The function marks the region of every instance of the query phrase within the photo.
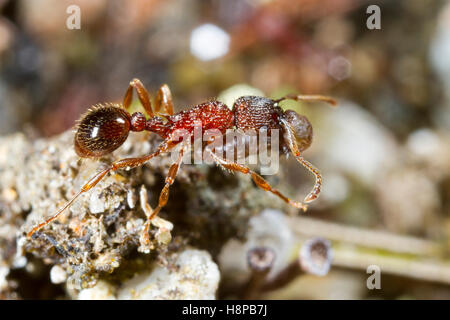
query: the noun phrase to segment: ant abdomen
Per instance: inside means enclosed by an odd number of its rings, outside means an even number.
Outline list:
[[[91,109],[83,116],[78,124],[74,140],[74,145],[76,153],[81,157],[87,158],[88,157],[93,158],[100,157],[113,151],[123,144],[127,138],[131,126],[129,113],[118,105],[108,104],[110,105],[98,105]]]

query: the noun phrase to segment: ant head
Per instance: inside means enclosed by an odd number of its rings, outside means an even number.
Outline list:
[[[283,117],[289,124],[293,130],[300,153],[301,152],[307,149],[311,145],[313,136],[313,131],[312,126],[308,119],[304,116],[300,115],[296,112],[292,110],[288,110],[284,112]]]
[[[98,105],[88,111],[81,119],[78,124],[77,131],[74,140],[74,145],[76,153],[81,157],[100,157],[113,151],[123,144],[127,138],[129,132],[132,128],[131,120],[132,118],[129,113],[118,105],[109,104],[107,105]]]

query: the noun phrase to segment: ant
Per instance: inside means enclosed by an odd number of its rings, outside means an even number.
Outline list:
[[[312,144],[312,126],[308,119],[292,110],[283,111],[278,105],[281,101],[289,99],[299,101],[322,101],[334,105],[338,104],[334,99],[319,95],[288,95],[276,100],[254,96],[244,96],[237,99],[231,109],[221,102],[215,100],[206,102],[174,114],[172,98],[169,87],[165,84],[159,88],[155,101],[155,111],[153,111],[148,92],[139,79],[133,79],[129,85],[122,104],[103,104],[95,105],[84,114],[79,121],[74,138],[74,149],[81,158],[98,158],[112,152],[124,143],[130,131],[136,132],[147,131],[156,133],[164,140],[153,153],[145,156],[114,161],[109,167],[99,172],[83,185],[79,192],[51,217],[34,227],[26,236],[31,237],[34,233],[54,220],[82,194],[93,188],[111,171],[116,171],[123,168],[135,168],[163,153],[168,152],[181,142],[174,138],[178,129],[184,129],[193,139],[194,123],[200,121],[203,129],[217,129],[224,135],[227,129],[255,130],[278,129],[282,132],[281,148],[285,154],[292,153],[298,162],[315,175],[315,186],[302,202],[292,200],[270,186],[266,180],[248,167],[224,158],[209,150],[213,160],[220,166],[226,169],[250,175],[257,186],[276,195],[287,203],[306,212],[307,204],[316,199],[321,191],[322,179],[318,169],[302,157],[301,153]],[[185,147],[181,148],[176,161],[171,165],[165,180],[165,184],[160,194],[158,204],[148,217],[144,227],[144,242],[149,243],[148,232],[151,221],[167,203],[169,198],[169,187],[173,184],[182,161]],[[131,114],[127,111],[131,104],[134,90],[136,90],[139,100],[149,118],[139,111]]]

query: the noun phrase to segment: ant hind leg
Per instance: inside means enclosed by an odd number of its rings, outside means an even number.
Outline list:
[[[158,113],[162,107],[167,115],[173,115],[174,111],[173,110],[173,102],[171,92],[167,84],[163,84],[158,91],[157,94],[155,101],[155,112]]]
[[[94,176],[86,183],[83,186],[77,194],[70,200],[59,210],[52,216],[34,227],[27,233],[27,237],[32,237],[34,233],[42,228],[51,222],[59,217],[61,213],[65,211],[80,195],[90,190],[96,186],[110,171],[115,171],[122,168],[132,168],[137,167],[143,164],[154,157],[167,150],[168,143],[162,143],[155,152],[146,156],[137,158],[127,158],[115,161],[107,168],[99,172]]]
[[[136,89],[137,94],[140,101],[148,116],[153,117],[154,115],[151,105],[151,104],[148,91],[147,91],[142,83],[139,79],[133,79],[130,83],[128,88],[125,94],[123,102],[124,109],[128,109],[131,104],[133,95],[133,89]]]

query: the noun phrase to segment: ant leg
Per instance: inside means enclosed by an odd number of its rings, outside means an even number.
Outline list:
[[[315,177],[315,184],[311,192],[305,197],[304,202],[307,203],[317,199],[321,191],[322,181],[322,177],[318,169],[309,162],[302,157],[297,144],[293,130],[288,122],[281,120],[282,126],[287,134],[287,141],[290,149],[292,153],[295,157],[297,161],[309,170]]]
[[[133,79],[130,83],[128,88],[125,94],[123,102],[124,109],[128,109],[131,104],[133,95],[133,89],[136,89],[139,99],[147,114],[151,117],[155,116],[154,115],[151,105],[151,104],[148,91],[147,91],[142,83],[139,79]]]
[[[167,84],[163,84],[159,89],[155,100],[155,111],[157,114],[160,110],[162,106],[163,107],[166,114],[169,115],[173,115],[174,111],[173,110],[173,102],[171,92]]]
[[[151,213],[147,218],[147,220],[144,226],[144,230],[142,236],[142,243],[147,244],[149,243],[149,233],[148,235],[150,225],[152,220],[160,211],[167,203],[169,198],[169,188],[174,182],[181,164],[183,157],[185,145],[182,145],[177,159],[171,166],[166,177],[164,186],[160,193],[158,205]]]
[[[158,148],[158,150],[151,154],[143,157],[135,158],[127,158],[116,161],[111,164],[111,166],[101,171],[94,176],[85,184],[83,186],[79,192],[59,210],[52,216],[43,222],[35,226],[27,235],[28,237],[32,237],[33,234],[40,229],[59,217],[59,215],[63,212],[82,194],[88,191],[94,187],[111,171],[117,171],[118,169],[130,167],[131,168],[137,167],[143,164],[154,157],[167,150],[167,143],[162,143]]]
[[[288,100],[303,101],[311,102],[320,101],[325,102],[333,106],[336,106],[337,104],[336,100],[330,97],[321,95],[300,95],[290,94],[274,101],[279,102],[280,102],[284,100]]]
[[[299,209],[306,211],[308,206],[303,203],[299,202],[290,199],[277,190],[271,187],[267,181],[262,177],[258,174],[247,167],[243,165],[233,162],[227,160],[223,158],[217,156],[213,151],[209,150],[211,155],[216,162],[216,163],[229,170],[236,171],[246,174],[249,174],[258,187],[266,191],[268,191],[274,194],[280,198],[287,203]]]
[[[314,174],[315,178],[315,184],[312,191],[305,197],[304,202],[307,203],[311,202],[316,199],[317,199],[321,191],[322,181],[322,177],[318,169],[309,162],[302,157],[300,156],[296,156],[296,160],[309,170],[310,172]]]

